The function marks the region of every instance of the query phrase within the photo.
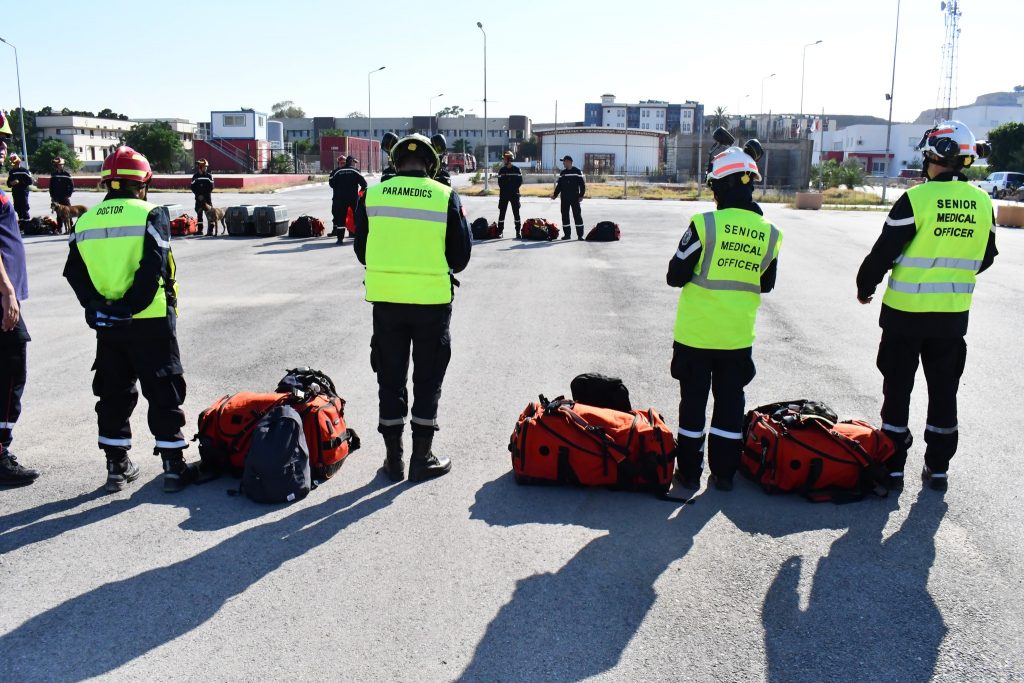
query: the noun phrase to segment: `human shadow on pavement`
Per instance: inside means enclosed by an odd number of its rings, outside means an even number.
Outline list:
[[[0,517],[0,556],[28,545],[53,539],[64,533],[92,524],[99,523],[142,505],[168,506],[188,509],[188,517],[179,524],[180,528],[191,531],[214,531],[256,518],[275,509],[271,506],[260,505],[242,497],[228,495],[230,491],[239,489],[238,479],[226,476],[199,486],[191,486],[179,493],[169,494],[162,491],[162,475],[157,475],[147,482],[137,481],[121,494],[109,494],[101,487],[69,498],[54,501]],[[62,514],[96,500],[96,505],[67,514]],[[324,495],[329,495],[330,481],[321,485]]]
[[[644,494],[611,491],[516,486],[510,473],[482,486],[471,509],[471,517],[496,527],[529,524],[575,525],[608,532],[590,542],[556,573],[540,573],[518,581],[512,598],[491,621],[460,681],[577,681],[613,669],[656,600],[654,584],[670,564],[688,553],[695,537],[718,512],[723,495],[714,491],[700,495],[691,505],[673,505]]]
[[[271,255],[288,254],[308,252],[328,248],[342,248],[350,245],[351,240],[347,240],[343,245],[338,245],[334,239],[304,242],[293,246],[289,244],[289,248],[280,248],[266,249],[262,251],[257,251],[255,255]],[[261,248],[274,245],[260,244],[262,245],[254,245],[254,248]]]
[[[0,638],[0,661],[4,662],[4,680],[25,681],[81,680],[103,675],[201,626],[221,609],[225,603],[289,561],[330,540],[342,530],[390,505],[406,487],[392,484],[384,488],[378,478],[354,490],[300,510],[277,521],[249,528],[192,557],[121,580],[110,582],[35,616]]]
[[[828,554],[820,559],[813,576],[807,608],[801,610],[798,590],[802,561],[799,556],[789,558],[780,569],[765,599],[762,611],[769,682],[888,681],[907,683],[932,680],[940,645],[948,629],[928,589],[929,574],[935,559],[935,535],[948,506],[934,491],[925,490],[920,493],[899,529],[883,541],[883,530],[896,503],[894,494],[884,501],[872,500],[842,507],[850,529],[832,545]]]
[[[513,250],[534,249],[555,246],[562,244],[570,244],[577,241],[574,237],[572,240],[563,240],[557,237],[555,240],[545,241],[532,240],[522,241],[516,244],[510,246],[502,250]]]

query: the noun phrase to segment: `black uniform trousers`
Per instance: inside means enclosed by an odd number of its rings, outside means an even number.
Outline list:
[[[30,220],[30,215],[29,192],[27,189],[23,191],[16,188],[11,191],[13,201],[13,205],[19,221],[25,221]]]
[[[405,418],[409,413],[407,383],[410,358],[410,344],[413,367],[413,399],[410,422],[413,434],[431,434],[438,429],[436,417],[442,384],[451,355],[450,321],[452,309],[450,305],[426,305],[375,303],[373,307],[373,333],[371,341],[371,366],[377,376],[379,391],[379,432],[384,435],[401,434],[404,428]]]
[[[27,343],[30,339],[22,317],[14,329],[6,332],[0,332],[0,448],[0,453],[8,449],[13,439],[12,432],[22,410],[22,400],[27,378]]]
[[[946,472],[958,445],[957,394],[966,359],[966,343],[963,337],[919,337],[896,334],[883,330],[877,358],[877,366],[883,376],[883,402],[881,413],[884,430],[895,436],[909,433],[909,412],[911,395],[919,362],[923,366],[928,392],[927,422],[924,437],[926,443],[925,464],[934,472]],[[902,471],[906,458],[906,449],[899,449],[896,455],[887,464],[891,471]]]
[[[580,199],[568,200],[563,197],[561,203],[561,212],[563,232],[566,237],[571,236],[570,209],[575,222],[577,236],[582,237],[584,230],[584,226],[581,213]]]
[[[675,343],[671,368],[672,376],[680,382],[679,431],[678,445],[679,463],[683,476],[690,478],[699,477],[703,467],[705,415],[709,393],[714,394],[714,405],[708,437],[708,462],[712,474],[730,480],[738,468],[742,451],[742,427],[745,410],[744,388],[754,379],[756,371],[752,358],[752,348],[729,350],[701,349]]]
[[[332,220],[334,228],[340,228],[344,230],[346,223],[346,217],[350,208],[353,212],[353,217],[359,197],[354,197],[350,199],[334,199],[332,202]]]
[[[213,206],[211,194],[195,194],[195,211],[197,215],[197,224],[201,226],[204,222],[205,210],[205,205],[207,204],[211,207]]]
[[[186,397],[186,388],[177,340],[175,336],[137,339],[126,336],[115,338],[98,338],[94,369],[93,393],[99,399],[96,404],[100,448],[131,448],[131,434],[129,419],[138,401],[137,383],[141,385],[142,392],[149,404],[148,423],[158,449],[173,450],[188,447],[181,430],[187,420],[181,407]]]
[[[516,233],[520,234],[521,229],[520,208],[520,197],[516,196],[511,198],[503,197],[499,197],[499,208],[498,229],[500,234],[503,230],[504,226],[504,221],[507,209],[511,205],[513,214]]]

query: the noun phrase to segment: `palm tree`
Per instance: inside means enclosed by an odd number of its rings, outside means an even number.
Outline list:
[[[729,119],[727,112],[727,108],[723,106],[717,106],[709,122],[711,131],[719,127],[728,127]]]

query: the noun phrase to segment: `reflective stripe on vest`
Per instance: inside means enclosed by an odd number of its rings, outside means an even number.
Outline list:
[[[982,190],[962,181],[926,182],[907,191],[915,218],[916,232],[914,237],[895,261],[882,302],[889,307],[908,312],[961,312],[969,310],[975,285],[975,277],[982,264],[992,226],[992,208],[990,199]]]
[[[445,254],[448,206],[451,188],[426,177],[395,176],[385,184],[372,185],[366,192],[365,203],[369,226],[366,250],[366,301],[423,304],[446,304],[452,301],[452,282]]]
[[[674,337],[677,342],[698,348],[727,349],[747,348],[753,344],[756,313],[760,303],[760,276],[778,255],[782,237],[781,231],[755,212],[738,209],[724,209],[694,216],[693,222],[702,246],[701,256],[690,282],[684,286],[679,299]]]
[[[106,299],[115,301],[122,298],[132,283],[142,257],[145,238],[147,231],[147,217],[155,205],[136,199],[114,199],[101,202],[80,217],[69,240],[75,243],[97,292]],[[153,301],[133,318],[159,318],[167,315],[167,296],[161,281]],[[162,246],[167,246],[167,242],[156,235]]]

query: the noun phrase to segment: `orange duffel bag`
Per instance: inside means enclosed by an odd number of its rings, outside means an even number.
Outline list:
[[[530,403],[521,414],[510,439],[509,447],[516,482],[521,484],[548,483],[589,486],[607,486],[630,490],[667,491],[671,482],[674,466],[672,454],[675,444],[673,434],[656,410],[624,412],[581,404],[561,397],[549,402],[542,395],[539,402]]]
[[[339,469],[350,452],[359,448],[360,442],[355,431],[347,427],[344,417],[345,400],[337,396],[332,381],[321,373],[307,369],[290,370],[278,387],[279,391],[271,393],[242,392],[222,397],[199,414],[197,439],[204,472],[227,472],[238,475],[243,470],[254,430],[262,418],[276,406],[291,405],[301,417],[309,451],[311,475],[315,481],[330,479]]]
[[[748,412],[744,428],[745,440],[740,469],[746,476],[759,483],[766,492],[798,492],[814,502],[857,499],[871,492],[881,495],[886,493],[887,470],[883,464],[895,453],[895,445],[882,431],[865,422],[857,420],[839,422],[834,412],[823,404],[802,399],[765,405]]]

